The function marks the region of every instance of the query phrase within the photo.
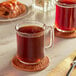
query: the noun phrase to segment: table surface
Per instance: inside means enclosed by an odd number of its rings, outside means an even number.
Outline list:
[[[47,76],[47,73],[63,60],[65,58],[69,55],[75,50],[76,50],[76,38],[68,39],[61,38],[55,37],[54,40],[54,46],[51,48],[46,49],[45,52],[46,50],[46,55],[48,56],[50,61],[49,66],[45,69],[41,71],[37,72],[28,72],[19,70],[15,68],[11,65],[11,61],[13,57],[16,53],[16,48],[17,50],[16,43],[16,38],[15,29],[14,29],[16,24],[17,24],[22,21],[26,19],[26,18],[24,18],[19,20],[7,22],[0,22],[0,76],[38,76],[40,75]],[[54,17],[55,9],[51,9],[50,15],[48,12],[47,17],[45,13],[44,16],[42,12],[31,11],[31,12],[27,17],[28,19],[32,19],[30,20],[34,19],[45,23],[48,25],[53,25],[54,21]],[[32,4],[28,2],[27,4],[31,5]]]

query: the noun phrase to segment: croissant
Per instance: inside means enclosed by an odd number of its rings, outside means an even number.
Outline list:
[[[15,0],[8,0],[8,1],[0,3],[0,17],[7,18],[12,18],[16,17],[25,12],[26,12],[26,6],[23,4]]]

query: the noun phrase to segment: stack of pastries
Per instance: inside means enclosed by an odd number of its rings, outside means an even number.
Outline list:
[[[25,5],[21,3],[16,0],[10,0],[0,3],[0,17],[7,18],[14,18],[25,12],[26,12],[26,6]]]

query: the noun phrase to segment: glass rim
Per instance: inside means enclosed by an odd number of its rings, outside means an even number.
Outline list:
[[[34,25],[33,24],[37,26],[37,25],[41,24],[43,29],[44,29],[44,30],[37,33],[24,33],[17,30],[20,28],[20,27],[18,26],[22,24],[17,24],[15,27],[16,32],[21,35],[24,36],[38,36],[44,33],[45,31],[45,26],[47,26],[43,23],[33,20],[28,20],[24,22],[25,25],[24,26],[26,26],[26,22],[31,22],[29,23],[30,25]],[[32,24],[31,24],[32,22],[36,22]],[[21,28],[22,27],[23,27],[22,25]],[[40,27],[41,27],[41,26],[40,25]],[[28,24],[27,24],[27,25],[28,25]]]
[[[55,4],[59,4],[57,5],[68,8],[72,7],[76,7],[76,3],[72,4],[74,3],[70,4],[64,3],[61,3],[57,0],[55,0]],[[61,4],[62,4],[62,5],[61,6]]]

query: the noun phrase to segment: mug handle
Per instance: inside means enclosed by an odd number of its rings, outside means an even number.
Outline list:
[[[50,34],[49,40],[50,38],[49,42],[49,45],[45,46],[45,48],[48,48],[53,46],[54,38],[54,30],[52,26],[45,26],[45,28],[49,29],[49,34],[50,32],[49,36]]]

